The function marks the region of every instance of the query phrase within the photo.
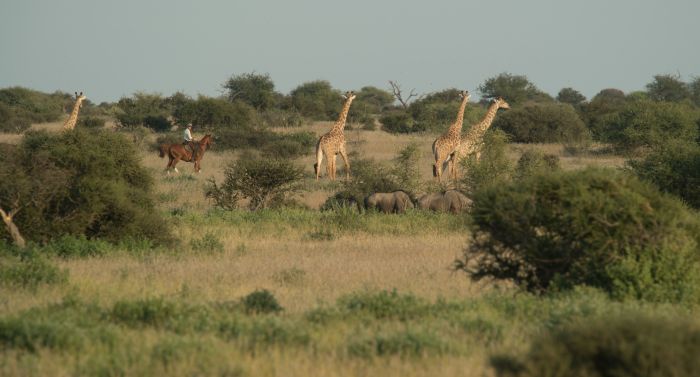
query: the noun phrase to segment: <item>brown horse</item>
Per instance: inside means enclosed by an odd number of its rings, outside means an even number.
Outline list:
[[[187,162],[193,162],[194,166],[195,172],[199,173],[201,166],[201,160],[206,150],[212,143],[212,138],[211,134],[206,134],[199,142],[195,142],[196,147],[194,154],[185,148],[183,144],[178,143],[168,144],[161,144],[159,148],[160,152],[159,156],[162,158],[167,155],[170,159],[165,169],[169,175],[172,168],[177,173],[179,173],[175,165],[181,160]]]

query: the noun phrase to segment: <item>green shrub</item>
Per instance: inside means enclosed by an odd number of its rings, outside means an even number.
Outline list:
[[[64,235],[47,243],[47,244],[42,247],[42,252],[45,252],[65,258],[78,257],[91,257],[104,255],[114,247],[106,242],[98,240],[89,240],[83,235],[74,236]]]
[[[78,350],[82,348],[84,344],[84,340],[79,332],[76,332],[76,328],[71,325],[49,320],[41,320],[21,318],[11,318],[9,319],[0,319],[0,349],[19,349],[26,350],[30,352],[36,352],[43,348],[48,348],[58,350]]]
[[[49,94],[21,87],[11,87],[9,88],[0,89],[0,114],[2,115],[2,107],[10,108],[18,118],[23,118],[22,122],[32,123],[47,122],[51,122],[59,120],[63,113],[64,108],[68,110],[72,109],[72,95],[60,92]],[[2,120],[8,119],[3,116],[0,116],[0,124],[3,124]]]
[[[416,357],[431,355],[439,355],[445,353],[448,349],[447,344],[434,334],[423,331],[405,330],[403,331],[386,335],[378,335],[364,339],[350,341],[348,347],[348,353],[353,356],[366,358],[376,356],[389,356]]]
[[[199,252],[205,251],[206,252],[222,252],[224,249],[224,245],[215,234],[208,232],[200,238],[195,238],[190,241],[190,245],[193,250]]]
[[[261,115],[263,124],[267,127],[293,128],[300,127],[303,121],[303,118],[299,112],[293,110],[273,109],[275,108],[264,111]]]
[[[590,168],[585,170],[533,176],[511,184],[492,186],[475,194],[471,213],[475,228],[474,240],[458,267],[466,271],[476,280],[487,277],[512,280],[519,286],[531,291],[539,292],[585,285],[602,288],[615,298],[636,298],[654,301],[680,302],[697,300],[700,292],[698,284],[698,263],[700,219],[680,202],[630,175],[611,170]]]
[[[95,129],[103,128],[105,124],[105,119],[100,117],[88,116],[78,118],[77,127]]]
[[[511,180],[514,168],[510,160],[507,155],[508,137],[503,131],[496,129],[490,129],[484,136],[480,159],[477,159],[474,153],[461,161],[461,167],[464,173],[459,183],[464,192],[471,193],[491,185],[504,184]]]
[[[268,74],[257,74],[253,72],[236,75],[231,77],[223,84],[223,88],[227,90],[227,97],[229,101],[241,101],[259,110],[264,110],[272,108],[276,102],[277,93],[274,90],[274,83]]]
[[[283,309],[280,305],[277,300],[271,292],[267,290],[256,290],[243,298],[242,302],[246,312],[254,314],[261,314],[276,313],[282,311]]]
[[[13,133],[18,134],[23,132],[30,128],[32,122],[29,116],[27,115],[25,110],[14,108],[9,106],[4,103],[0,102],[0,132],[7,133]]]
[[[175,303],[159,298],[150,298],[131,301],[119,301],[114,304],[110,313],[110,317],[112,321],[121,322],[133,327],[148,326],[160,328],[166,327],[174,318],[180,315],[180,311],[178,307]]]
[[[672,318],[658,318],[636,315],[613,318],[606,317],[589,322],[574,323],[554,330],[537,338],[531,345],[529,351],[524,357],[494,356],[490,361],[499,376],[621,376],[674,376],[678,377],[695,376],[700,368],[700,331],[695,323],[686,319]]]
[[[172,237],[154,206],[152,189],[153,180],[149,172],[142,166],[135,147],[120,134],[106,131],[91,132],[76,130],[55,135],[44,132],[34,132],[26,134],[21,144],[12,154],[12,158],[0,166],[0,176],[13,176],[13,180],[0,180],[0,207],[8,208],[18,204],[23,207],[14,220],[26,239],[38,242],[46,242],[63,235],[85,236],[89,238],[103,238],[117,243],[122,238],[150,239],[157,243],[168,242]],[[0,230],[0,237],[8,237],[3,226]]]
[[[700,145],[692,142],[682,141],[670,141],[654,148],[654,150],[642,160],[632,160],[628,162],[632,170],[642,179],[653,183],[663,191],[676,195],[689,205],[700,210]]]
[[[261,148],[266,155],[274,158],[287,159],[291,159],[311,154],[318,138],[312,132],[295,132],[297,133],[283,134],[276,134],[267,142]]]
[[[292,90],[290,94],[292,107],[303,116],[316,120],[333,120],[338,117],[343,103],[340,99],[340,92],[332,87],[329,82],[321,80],[304,83]]]
[[[524,178],[539,174],[543,174],[561,170],[560,165],[559,157],[552,154],[546,154],[534,149],[529,149],[522,154],[517,163],[514,174],[514,179],[524,179]]]
[[[605,141],[612,143],[622,151],[631,152],[639,148],[654,148],[672,139],[685,140],[696,140],[698,136],[698,113],[687,105],[667,102],[641,101],[635,101],[624,106],[617,112],[604,118],[600,123],[601,138]]]
[[[341,297],[338,304],[350,313],[366,313],[377,319],[397,319],[403,321],[415,318],[425,314],[429,309],[429,305],[419,298],[411,294],[400,294],[395,289],[391,292],[383,291],[376,293],[359,293]]]
[[[11,287],[34,289],[41,285],[49,285],[62,284],[68,282],[68,272],[57,267],[40,255],[34,250],[29,250],[17,256],[0,256],[0,284]]]
[[[250,208],[254,210],[265,208],[277,204],[282,203],[287,195],[300,190],[300,182],[303,177],[303,173],[301,169],[288,160],[265,158],[267,159],[242,159],[228,165],[224,171],[225,181],[220,187],[212,178],[205,190],[205,195],[214,200],[216,206],[226,209],[235,208],[239,199],[250,199]]]
[[[580,142],[590,138],[588,130],[586,126],[572,106],[568,104],[556,103],[533,103],[504,113],[495,119],[493,127],[501,129],[510,135],[513,142],[536,143],[564,142],[569,143]]]
[[[379,120],[382,126],[382,130],[391,133],[409,133],[427,131],[423,124],[416,123],[412,116],[404,110],[397,109],[384,113]]]

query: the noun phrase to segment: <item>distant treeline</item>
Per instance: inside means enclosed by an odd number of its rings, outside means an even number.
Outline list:
[[[667,136],[684,139],[697,137],[698,121],[700,117],[700,77],[686,83],[672,75],[655,75],[644,91],[628,93],[615,89],[603,89],[590,100],[573,88],[562,88],[555,98],[540,90],[524,76],[503,73],[486,80],[476,88],[482,99],[478,105],[468,106],[465,116],[465,125],[475,123],[482,117],[490,98],[502,97],[508,101],[512,109],[499,115],[493,126],[505,131],[513,142],[562,142],[571,144],[584,143],[591,140],[614,143],[626,149],[648,146]],[[81,113],[87,125],[101,125],[94,118],[112,118],[123,128],[145,127],[157,132],[167,132],[177,125],[193,123],[196,129],[211,131],[255,144],[255,140],[267,138],[270,134],[259,134],[270,127],[295,127],[310,121],[336,119],[342,105],[339,89],[333,88],[328,81],[314,81],[301,84],[288,94],[277,93],[273,80],[267,74],[245,73],[231,77],[223,83],[224,93],[221,97],[200,96],[193,98],[179,92],[166,97],[160,94],[139,92],[113,103],[101,103],[98,107],[87,100]],[[440,132],[454,119],[458,106],[457,95],[459,87],[422,95],[402,91],[399,84],[392,82],[389,90],[368,86],[359,89],[348,118],[350,125],[370,129],[379,128],[393,133]],[[62,114],[71,110],[72,100],[70,94],[58,92],[47,94],[19,87],[0,89],[0,132],[22,132],[33,122],[56,121]],[[240,143],[227,147],[240,147]]]

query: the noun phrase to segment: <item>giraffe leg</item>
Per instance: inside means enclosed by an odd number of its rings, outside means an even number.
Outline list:
[[[314,164],[314,168],[316,176],[316,180],[318,181],[319,180],[321,165],[323,158],[323,154],[324,154],[321,148],[317,146],[316,157],[316,163]]]
[[[333,154],[331,158],[329,158],[330,166],[331,164],[331,169],[330,174],[331,172],[332,178],[330,179],[335,180],[336,178],[336,168],[337,170],[336,164],[336,160],[337,154]]]
[[[339,153],[340,153],[341,157],[342,158],[344,162],[346,175],[346,179],[349,180],[350,178],[350,167],[348,157],[346,152],[344,148],[342,148]]]

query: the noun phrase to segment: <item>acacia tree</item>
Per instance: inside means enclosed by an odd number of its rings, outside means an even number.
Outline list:
[[[505,99],[512,105],[521,104],[527,101],[547,102],[552,101],[552,97],[539,89],[523,75],[515,75],[508,73],[502,73],[494,77],[488,79],[478,87],[478,91],[487,99],[501,97]]]
[[[254,72],[232,76],[223,84],[223,88],[227,90],[227,98],[231,101],[239,100],[249,104],[259,110],[265,110],[274,107],[276,102],[277,94],[274,89],[274,83],[268,74],[257,74]]]
[[[687,84],[681,81],[678,76],[666,75],[654,75],[654,81],[646,85],[647,90],[650,98],[655,101],[678,102],[691,98],[691,93]]]
[[[570,87],[566,87],[561,89],[556,98],[558,102],[567,103],[577,108],[586,100],[586,97],[576,90]]]

